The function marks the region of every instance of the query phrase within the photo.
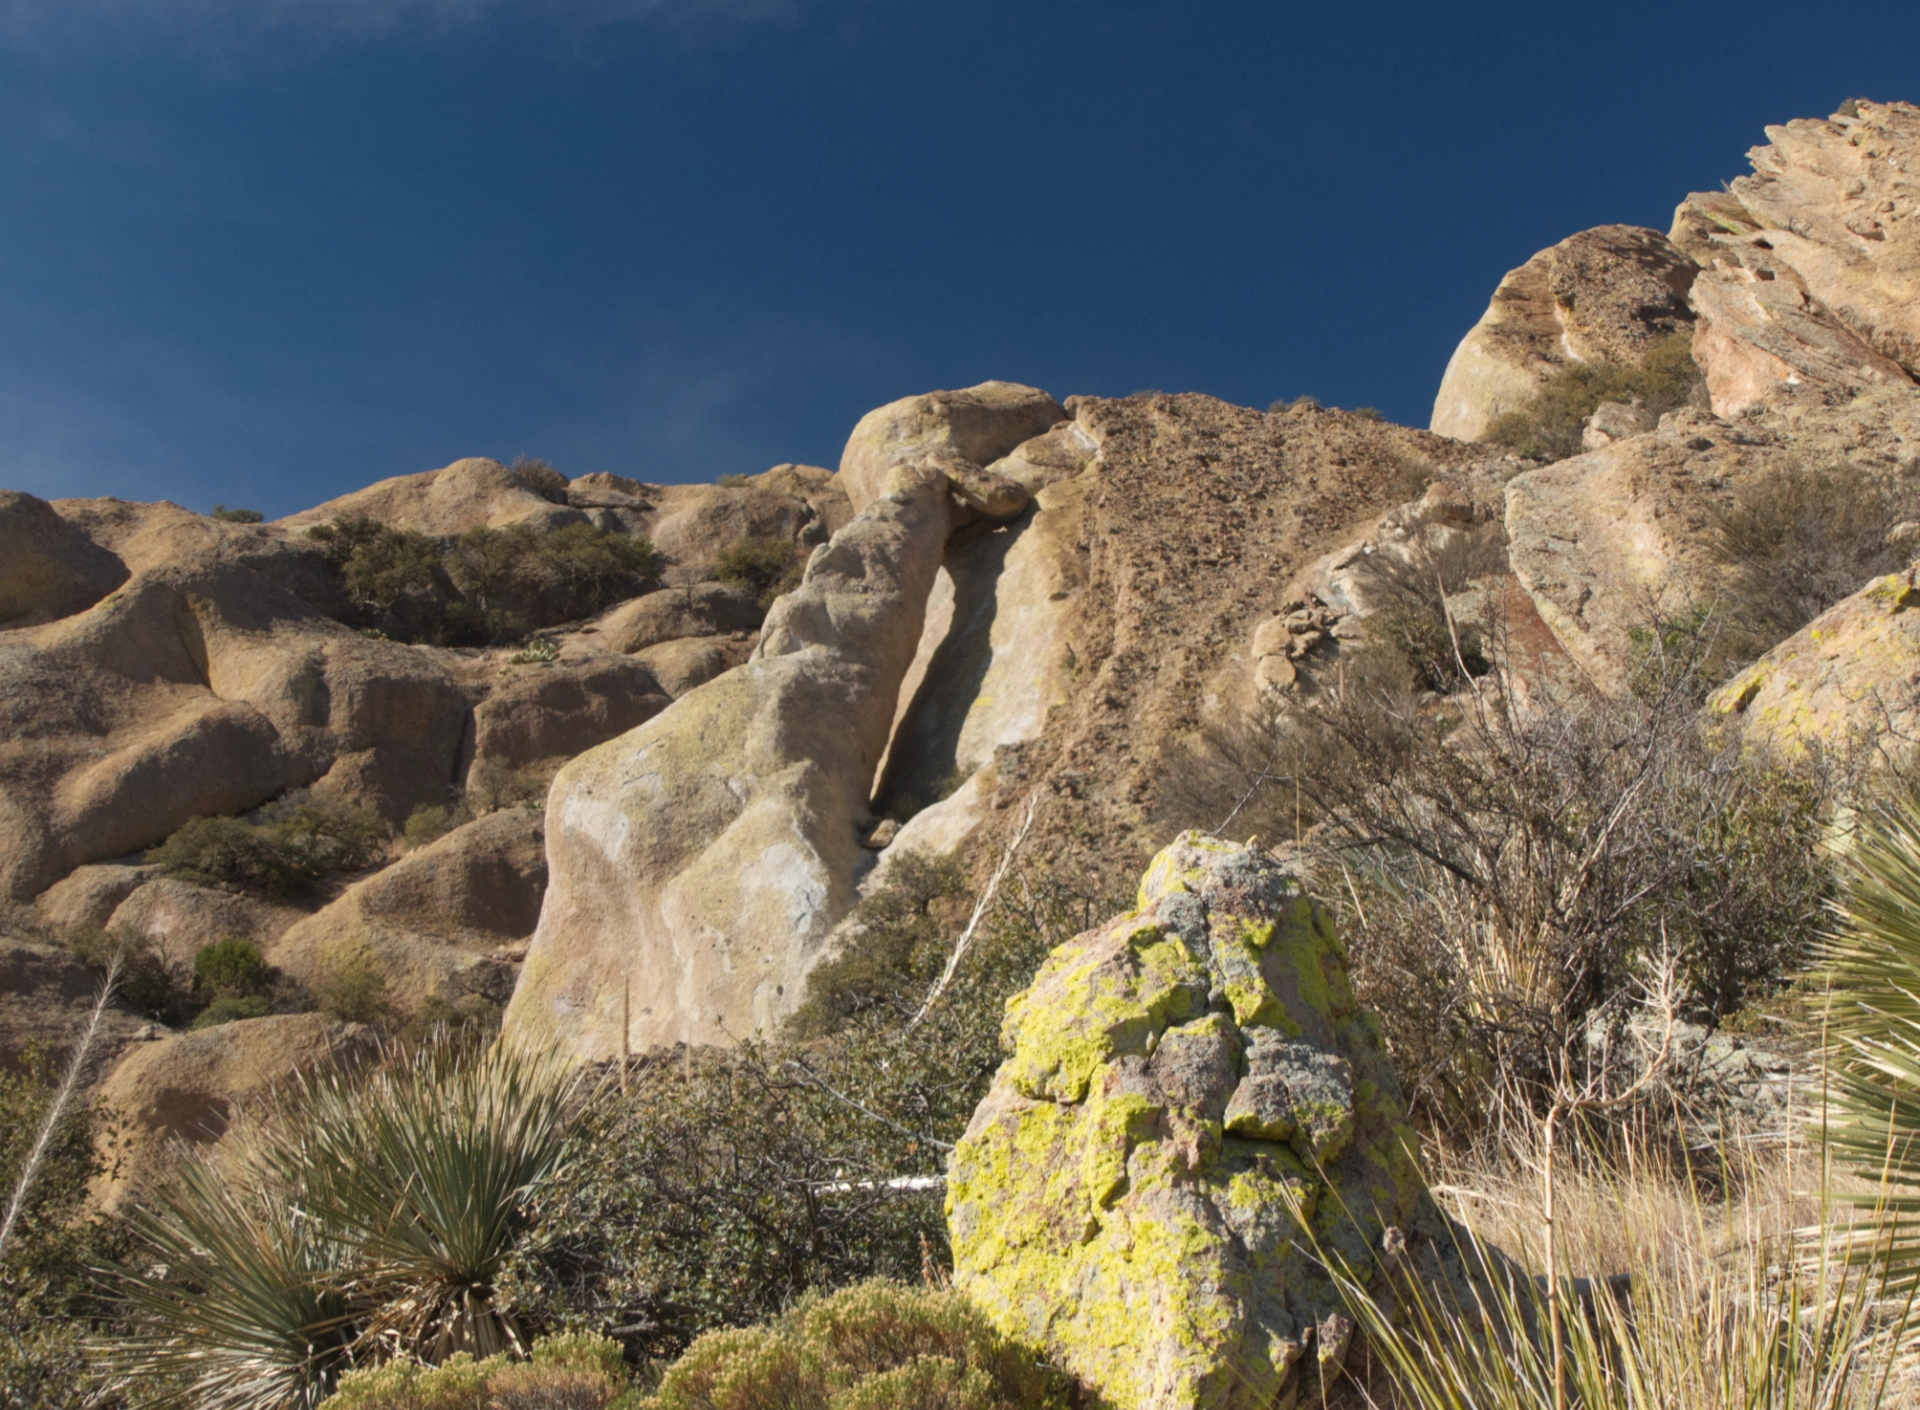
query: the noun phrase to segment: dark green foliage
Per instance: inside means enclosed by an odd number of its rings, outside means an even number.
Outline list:
[[[95,1299],[89,1268],[116,1258],[125,1239],[120,1229],[106,1221],[83,1217],[87,1183],[105,1167],[101,1147],[112,1148],[112,1133],[83,1101],[72,1105],[56,1132],[0,1265],[0,1406],[68,1410],[119,1403],[118,1398],[91,1399],[103,1389],[83,1343],[90,1324],[107,1311]],[[52,1102],[61,1067],[45,1051],[31,1050],[15,1071],[0,1071],[0,1209],[11,1197]]]
[[[271,999],[260,995],[235,995],[216,999],[196,1016],[190,1026],[194,1032],[236,1021],[268,1017],[273,1011]]]
[[[876,1279],[825,1297],[809,1297],[775,1322],[750,1329],[713,1332],[701,1337],[663,1376],[647,1410],[1038,1410],[1074,1404],[1071,1384],[1030,1352],[1003,1338],[964,1296],[952,1290],[918,1290]]]
[[[1715,518],[1714,552],[1719,561],[1732,569],[1719,612],[1724,628],[1741,638],[1738,654],[1751,660],[1878,576],[1905,567],[1915,555],[1913,542],[1889,542],[1889,530],[1920,515],[1920,484],[1912,477],[1888,479],[1843,463],[1819,470],[1784,468],[1737,485],[1732,503]]]
[[[118,1001],[152,1019],[171,1025],[184,1021],[194,1009],[189,977],[167,959],[150,936],[123,926],[110,931],[97,927],[80,927],[65,936],[67,947],[84,963],[103,975],[117,957],[120,967],[114,995]]]
[[[343,1021],[373,1025],[382,1025],[392,1016],[387,994],[387,978],[375,957],[365,949],[356,948],[324,954],[313,984],[313,998],[319,1009]]]
[[[1483,439],[1531,458],[1558,460],[1581,453],[1584,421],[1601,403],[1637,401],[1655,416],[1701,399],[1704,383],[1691,355],[1691,330],[1680,330],[1656,342],[1639,364],[1631,366],[1597,362],[1571,363],[1559,370],[1544,386],[1529,407],[1497,417]]]
[[[720,551],[716,556],[715,576],[719,581],[738,585],[753,593],[763,607],[769,605],[776,597],[798,585],[804,565],[798,546],[788,540],[748,538]]]
[[[429,805],[418,808],[408,817],[402,831],[403,840],[409,851],[426,845],[472,820],[472,815],[465,805]]]
[[[273,973],[256,947],[244,937],[230,936],[202,948],[195,956],[193,986],[194,996],[205,1004],[226,999],[266,998],[273,990]]]
[[[361,869],[375,859],[385,835],[377,817],[365,810],[349,810],[306,795],[294,794],[261,810],[256,821],[234,818],[195,818],[147,854],[149,860],[167,868],[170,874],[204,884],[274,896],[292,894],[331,873]]]
[[[220,504],[215,504],[209,516],[216,521],[246,524],[261,523],[264,517],[260,511],[247,508],[231,507]]]
[[[541,533],[526,525],[474,529],[450,543],[386,527],[367,517],[351,517],[309,529],[341,578],[350,623],[397,640],[458,645],[498,644],[514,641],[532,629],[586,616],[658,584],[661,561],[649,542],[580,523]],[[565,480],[536,464],[526,472],[538,492],[564,500]]]
[[[914,868],[855,912],[864,929],[851,954],[815,975],[803,1022],[810,1037],[657,1055],[630,1074],[624,1093],[608,1089],[585,1117],[581,1152],[549,1203],[552,1245],[527,1278],[545,1286],[554,1313],[600,1329],[618,1328],[646,1355],[676,1354],[701,1332],[773,1318],[808,1290],[835,1288],[873,1275],[918,1278],[926,1259],[943,1268],[949,1262],[941,1190],[889,1187],[889,1180],[937,1175],[1001,1062],[999,1028],[1005,1000],[1027,984],[1046,951],[1123,903],[1078,896],[1045,875],[1009,882],[981,931],[948,992],[912,1034],[902,1031],[941,970],[971,907],[943,867]]]

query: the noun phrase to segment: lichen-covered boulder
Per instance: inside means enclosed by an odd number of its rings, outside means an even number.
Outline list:
[[[1003,1036],[1011,1052],[953,1156],[946,1205],[959,1283],[1007,1333],[1038,1344],[1118,1410],[1284,1407],[1343,1360],[1354,1328],[1312,1245],[1369,1269],[1382,1252],[1404,1258],[1443,1229],[1417,1165],[1398,1087],[1375,1020],[1355,1005],[1342,946],[1328,917],[1270,854],[1188,832],[1153,861],[1134,910],[1054,951],[1027,991],[1009,1003]]]

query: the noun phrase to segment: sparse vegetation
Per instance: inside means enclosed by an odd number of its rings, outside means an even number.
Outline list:
[[[544,805],[554,777],[563,763],[563,759],[536,760],[522,765],[511,765],[498,758],[487,758],[478,762],[470,769],[465,792],[466,803],[477,815],[512,806],[537,808]]]
[[[738,585],[753,593],[762,607],[769,606],[774,599],[798,585],[805,564],[798,546],[787,540],[748,538],[720,551],[716,556],[715,576],[719,581]]]
[[[308,794],[292,794],[260,810],[256,820],[214,817],[194,818],[148,854],[149,860],[166,868],[169,874],[202,884],[272,896],[291,895],[332,873],[362,869],[375,859],[385,839],[385,829],[370,811],[344,808]]]
[[[1640,363],[1630,366],[1599,362],[1570,362],[1551,377],[1528,407],[1496,417],[1483,439],[1531,458],[1557,460],[1580,454],[1585,420],[1605,401],[1638,402],[1653,416],[1703,400],[1704,382],[1691,354],[1691,330],[1680,330],[1654,344]]]
[[[320,969],[313,985],[313,998],[319,1009],[342,1021],[375,1025],[384,1024],[391,1016],[387,977],[377,958],[363,946],[336,947],[321,957]]]
[[[474,529],[450,543],[381,525],[372,519],[351,517],[312,527],[308,534],[322,544],[341,581],[351,623],[395,640],[460,645],[498,644],[517,640],[532,629],[589,615],[622,598],[645,591],[659,582],[660,558],[648,541],[577,522],[541,534],[529,525]]]
[[[1718,610],[1727,630],[1741,639],[1738,655],[1751,660],[1878,576],[1906,567],[1920,551],[1920,527],[1910,539],[1894,536],[1895,527],[1920,517],[1920,478],[1878,476],[1842,462],[1824,469],[1782,468],[1735,486],[1732,502],[1714,520],[1713,550],[1731,573]]]
[[[566,504],[569,480],[543,459],[520,455],[506,468],[531,491],[555,503]]]
[[[262,522],[264,517],[260,511],[247,508],[231,507],[221,504],[214,504],[209,517],[217,521],[244,524],[254,524]]]
[[[68,949],[103,978],[111,969],[115,974],[115,998],[148,1018],[171,1025],[184,1021],[194,1009],[190,977],[164,954],[151,936],[125,926],[109,929],[85,925],[68,932],[64,938]]]
[[[425,805],[414,810],[407,819],[402,830],[402,838],[405,848],[410,851],[425,846],[473,820],[473,814],[464,803],[445,805]]]

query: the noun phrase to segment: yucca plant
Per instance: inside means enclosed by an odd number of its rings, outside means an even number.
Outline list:
[[[499,1292],[500,1276],[535,1226],[534,1201],[565,1159],[571,1076],[557,1061],[496,1045],[482,1050],[449,1038],[391,1055],[374,1071],[302,1073],[250,1132],[242,1150],[223,1160],[190,1157],[151,1209],[134,1216],[147,1244],[139,1272],[115,1275],[132,1331],[107,1348],[111,1361],[142,1385],[178,1384],[171,1401],[228,1410],[294,1410],[319,1403],[348,1365],[401,1357],[435,1364],[462,1350],[478,1357],[526,1350],[522,1328]]]
[[[1872,1188],[1842,1197],[1874,1213],[1851,1242],[1851,1257],[1878,1267],[1889,1294],[1913,1293],[1920,1280],[1920,1084],[1920,798],[1885,806],[1865,821],[1846,860],[1849,886],[1839,909],[1841,922],[1823,949],[1829,989],[1823,1130],[1831,1156],[1869,1178]]]
[[[137,1210],[131,1220],[145,1240],[141,1272],[112,1276],[126,1304],[130,1333],[107,1348],[106,1360],[142,1390],[146,1403],[226,1410],[281,1410],[318,1405],[349,1363],[360,1304],[351,1289],[351,1248],[289,1199],[282,1187],[244,1159],[228,1170],[196,1157],[186,1162],[152,1208]]]
[[[525,1339],[512,1310],[498,1300],[498,1283],[514,1251],[534,1229],[533,1199],[560,1168],[566,1149],[570,1075],[558,1061],[498,1044],[479,1052],[448,1038],[398,1056],[367,1080],[337,1071],[305,1077],[288,1096],[290,1133],[275,1155],[286,1181],[301,1188],[309,1209],[354,1249],[355,1287],[375,1308],[363,1337],[433,1365],[460,1351],[482,1358],[501,1352],[525,1353]]]

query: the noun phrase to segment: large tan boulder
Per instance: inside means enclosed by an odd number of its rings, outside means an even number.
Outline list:
[[[94,1194],[109,1211],[146,1191],[174,1163],[181,1149],[217,1143],[244,1114],[260,1110],[300,1069],[365,1061],[377,1051],[373,1033],[366,1029],[312,1013],[231,1022],[195,1032],[174,1033],[130,1047],[97,1089],[96,1098],[118,1123],[117,1166],[95,1186]]]
[[[409,854],[389,867],[348,887],[340,897],[262,946],[268,961],[308,986],[324,985],[329,977],[360,966],[385,978],[385,1001],[397,1015],[415,1015],[430,996],[450,1003],[470,993],[503,1002],[512,986],[514,954],[536,925],[547,880],[543,820],[537,811],[509,808],[484,816]]]
[[[1152,862],[1133,910],[1053,951],[1028,989],[1009,1002],[1003,1036],[1010,1053],[950,1159],[946,1199],[957,1286],[1008,1335],[1038,1346],[1116,1410],[1251,1410],[1302,1403],[1339,1374],[1355,1331],[1344,1301],[1295,1221],[1306,1219],[1320,1245],[1362,1269],[1401,1259],[1427,1264],[1452,1246],[1416,1163],[1417,1144],[1377,1022],[1357,1006],[1347,976],[1347,954],[1328,916],[1267,853],[1186,833]]]
[[[586,515],[563,501],[556,503],[514,471],[488,458],[471,457],[457,460],[443,468],[379,481],[371,486],[275,521],[277,528],[299,530],[349,517],[371,517],[387,527],[439,537],[455,536],[474,529],[525,526],[540,532],[587,521]]]
[[[1733,678],[1709,699],[1709,709],[1737,727],[1747,740],[1796,754],[1812,749],[1846,750],[1879,744],[1897,752],[1916,736],[1920,721],[1920,611],[1920,567],[1919,562],[1905,571],[1878,579],[1836,605]]]
[[[712,578],[721,551],[748,540],[774,540],[796,544],[802,552],[830,537],[829,516],[807,498],[751,481],[740,484],[714,485],[693,484],[648,487],[655,507],[645,522],[645,533],[666,560],[668,582],[682,584]]]
[[[751,660],[683,696],[654,720],[570,763],[555,780],[547,805],[551,888],[506,1020],[509,1034],[555,1044],[580,1061],[679,1040],[712,1041],[764,1032],[800,1003],[804,980],[833,924],[849,909],[865,859],[858,833],[954,517],[950,481],[926,465],[895,467],[881,494],[811,558],[801,586],[775,603]]]
[[[33,899],[32,920],[40,928],[57,934],[83,928],[105,927],[121,903],[160,873],[159,866],[110,863],[80,866]]]
[[[474,763],[495,759],[514,766],[542,759],[570,757],[636,727],[668,705],[670,699],[643,662],[620,657],[596,656],[577,661],[524,667],[518,675],[496,687],[473,711]]]
[[[757,632],[766,614],[751,594],[737,585],[700,581],[661,589],[615,607],[591,624],[598,648],[621,653],[634,653],[659,644],[682,639],[731,634],[736,631]]]
[[[743,632],[716,636],[682,638],[658,643],[637,652],[635,659],[650,672],[667,698],[675,700],[745,662],[755,650],[754,639]]]
[[[844,451],[837,480],[856,512],[863,509],[881,495],[893,466],[929,458],[953,458],[972,467],[985,467],[1067,418],[1064,409],[1046,392],[1012,383],[992,381],[959,391],[937,392],[906,398],[869,412],[855,427]],[[966,471],[959,471],[955,490],[996,516],[1017,512],[1022,505],[992,498],[1002,481],[981,485],[986,493],[970,488]]]
[[[303,911],[253,896],[199,885],[182,879],[162,876],[148,880],[128,895],[105,920],[107,930],[130,932],[150,939],[157,953],[183,974],[190,974],[194,958],[201,949],[230,937],[245,938],[264,951],[275,938],[301,919]]]
[[[1456,348],[1443,377],[1429,427],[1435,432],[1465,440],[1480,440],[1500,415],[1525,408],[1554,374],[1571,362],[1637,363],[1658,340],[1693,322],[1686,297],[1698,269],[1693,259],[1657,231],[1612,224],[1583,231],[1536,255],[1501,279],[1486,313]]]
[[[58,515],[52,506],[32,495],[0,490],[0,629],[30,625],[66,616],[91,606],[128,578],[126,564]]]

